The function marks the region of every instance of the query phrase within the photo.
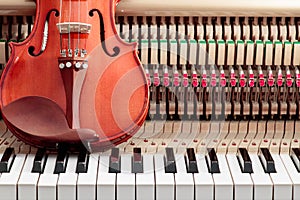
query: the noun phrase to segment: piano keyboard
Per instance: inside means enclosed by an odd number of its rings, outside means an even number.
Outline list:
[[[215,138],[209,139],[196,136],[192,139],[168,138],[166,127],[170,122],[164,124],[166,133],[160,137],[134,138],[108,151],[88,154],[84,151],[77,153],[69,153],[63,145],[59,147],[58,153],[49,152],[26,145],[21,142],[7,130],[3,122],[1,122],[0,169],[0,188],[1,198],[8,200],[74,199],[99,199],[112,200],[153,199],[171,200],[222,199],[300,199],[299,185],[300,177],[300,149],[298,131],[289,139],[276,138],[277,136],[267,139],[259,133],[253,138],[243,139],[238,135],[232,138],[228,136],[223,138],[222,134]],[[172,127],[179,127],[178,123],[185,123],[184,126],[197,124],[201,127],[206,123],[192,122],[173,122]],[[150,125],[147,121],[143,131],[147,132]],[[162,122],[152,122],[154,127]],[[180,134],[184,134],[181,130]]]

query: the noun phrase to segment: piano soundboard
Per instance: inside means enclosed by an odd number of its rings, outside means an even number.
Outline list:
[[[137,42],[140,59],[144,67],[150,89],[150,105],[147,120],[133,138],[107,151],[70,153],[65,146],[60,145],[55,153],[32,147],[23,143],[12,135],[2,121],[0,124],[0,199],[11,200],[75,199],[120,200],[148,200],[250,199],[272,199],[276,200],[289,199],[300,199],[300,103],[299,99],[300,77],[300,1],[260,0],[245,1],[227,0],[189,0],[183,1],[139,0],[122,0],[117,7],[116,25],[118,33],[125,42]],[[10,53],[8,46],[9,41],[21,42],[27,38],[34,25],[35,5],[33,1],[16,0],[0,2],[0,64],[4,68]]]

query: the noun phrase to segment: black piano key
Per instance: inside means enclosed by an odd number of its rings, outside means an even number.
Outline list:
[[[43,173],[46,162],[47,157],[46,150],[41,148],[39,148],[35,156],[32,170],[33,173]]]
[[[275,163],[269,151],[269,149],[265,148],[260,148],[260,159],[266,173],[276,173],[275,164]]]
[[[165,172],[168,173],[177,173],[177,171],[175,159],[173,148],[166,148],[166,154],[164,158],[165,168]]]
[[[208,156],[207,154],[206,159],[210,174],[211,173],[220,173],[220,171],[218,159],[214,148],[208,148],[207,150],[208,152]]]
[[[132,173],[143,173],[143,158],[141,154],[141,148],[134,148],[133,151],[132,166]]]
[[[299,173],[300,171],[300,149],[298,148],[292,148],[291,156],[292,160],[294,163]]]
[[[187,172],[190,173],[198,173],[197,161],[196,158],[195,153],[193,148],[187,148],[186,157],[185,155],[185,160],[187,168]]]
[[[87,173],[88,168],[89,156],[88,152],[86,151],[80,151],[79,155],[78,156],[77,166],[76,169],[76,173]]]
[[[0,162],[0,173],[8,173],[10,170],[12,166],[13,162],[15,158],[15,153],[14,148],[7,148],[4,153]]]
[[[246,149],[244,148],[239,148],[238,151],[238,155],[237,155],[239,163],[241,167],[242,172],[245,173],[253,173],[252,162],[248,153]]]
[[[57,157],[54,171],[54,174],[64,173],[66,169],[68,157],[67,151],[67,147],[61,146],[63,147],[59,148]]]
[[[109,173],[120,173],[120,167],[121,163],[120,159],[119,150],[118,148],[112,148],[109,162]]]

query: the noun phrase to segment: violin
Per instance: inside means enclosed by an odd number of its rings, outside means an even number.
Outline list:
[[[95,151],[115,145],[127,140],[137,131],[144,121],[147,115],[149,100],[149,94],[146,76],[137,56],[136,44],[128,44],[121,40],[116,31],[114,18],[117,1],[113,0],[36,0],[36,10],[35,25],[31,33],[26,40],[20,43],[10,43],[11,56],[3,72],[0,82],[0,105],[3,118],[9,130],[25,143],[39,147],[54,148],[60,143],[66,143],[76,148],[85,145]]]

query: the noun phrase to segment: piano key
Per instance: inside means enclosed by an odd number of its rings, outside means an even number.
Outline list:
[[[207,163],[210,173],[220,173],[219,162],[218,163],[218,158],[217,156],[214,148],[208,148],[207,151],[208,151],[208,155],[206,155],[206,159]]]
[[[266,173],[276,173],[275,164],[273,159],[268,149],[266,148],[260,148],[260,157],[261,161]]]
[[[269,200],[273,199],[273,184],[271,179],[269,175],[265,173],[265,172],[261,164],[259,157],[258,158],[257,154],[252,153],[254,154],[249,154],[249,156],[252,162],[253,169],[253,173],[251,173],[251,177],[253,182],[254,188],[254,190],[253,199],[262,200]]]
[[[80,150],[77,161],[76,173],[86,173],[88,168],[86,167],[88,167],[89,159],[89,153],[87,151],[83,150],[81,152]]]
[[[197,173],[193,174],[195,183],[195,200],[205,199],[209,200],[213,200],[214,198],[214,181],[212,175],[208,170],[207,165],[205,160],[205,156],[200,154],[197,154],[196,157],[199,173]]]
[[[132,159],[131,154],[122,154],[121,157],[121,172],[117,174],[117,178],[116,185],[117,183],[116,189],[117,199],[120,200],[130,200],[135,199],[135,174],[130,172],[132,171]]]
[[[33,173],[43,173],[46,162],[47,157],[46,150],[41,148],[39,148],[34,158],[34,160],[32,170]]]
[[[174,157],[176,157],[177,167],[177,173],[174,174],[175,180],[175,192],[176,200],[193,200],[194,198],[194,183],[193,174],[187,173],[186,167],[183,154],[178,154]]]
[[[239,148],[238,151],[238,157],[241,168],[243,173],[251,173],[253,172],[252,167],[252,163],[248,153],[246,149],[244,148]]]
[[[226,156],[228,163],[229,169],[231,173],[234,185],[234,197],[237,199],[247,199],[252,200],[253,192],[253,183],[251,179],[251,177],[249,173],[243,173],[240,168],[236,155],[237,154],[227,154]]]
[[[292,148],[291,155],[291,157],[295,165],[297,170],[300,171],[300,149],[298,148]]]
[[[133,151],[132,166],[132,173],[143,173],[143,157],[141,153],[141,148],[134,148]]]
[[[37,200],[37,185],[40,174],[38,173],[33,173],[32,170],[35,157],[34,154],[28,154],[22,171],[19,179],[18,182],[17,191],[18,189],[18,197],[17,195],[18,200]]]
[[[99,155],[95,153],[96,154],[92,153],[94,154],[90,154],[88,166],[87,171],[86,173],[80,173],[78,174],[77,187],[77,200],[94,200],[96,196],[97,175],[98,163]]]
[[[163,154],[155,154],[154,157],[155,176],[156,184],[156,200],[174,200],[175,198],[174,189],[175,185],[174,180],[174,174],[172,173],[165,173],[164,156]]]
[[[274,161],[276,164],[276,173],[270,173],[270,176],[272,180],[274,185],[273,190],[274,188],[273,194],[273,198],[274,200],[287,199],[292,199],[292,182],[287,172],[283,163],[282,162],[279,154],[275,154],[271,153],[272,158],[273,156]]]
[[[57,155],[55,167],[54,172],[55,174],[64,173],[67,165],[68,156],[67,152],[67,148],[66,146],[62,146],[60,147],[59,148],[58,153]]]
[[[119,149],[117,148],[112,148],[111,151],[109,166],[109,173],[120,173],[120,162]]]
[[[176,168],[176,164],[173,148],[169,148],[169,147],[165,149],[166,153],[164,158],[165,166],[165,172],[168,173],[175,173],[177,172]]]
[[[153,155],[149,154],[147,154],[143,155],[144,172],[142,173],[137,173],[136,176],[136,199],[151,200],[155,199],[155,180],[153,162]]]
[[[57,184],[57,197],[59,200],[76,199],[76,191],[77,179],[78,175],[76,172],[77,157],[74,155],[70,155],[68,159],[68,165],[67,165],[65,173],[61,173],[59,176]]]
[[[232,179],[230,171],[228,167],[225,154],[217,154],[220,171],[219,173],[214,173],[212,174],[215,185],[215,199],[233,199],[233,191],[234,193],[233,184],[234,184]]]
[[[292,188],[293,193],[292,198],[295,199],[299,199],[300,197],[300,174],[298,170],[295,166],[289,154],[281,154],[280,156],[283,164],[285,165],[285,169],[286,169],[293,183],[293,190]]]
[[[99,159],[99,165],[97,179],[97,200],[105,199],[106,200],[115,200],[115,196],[116,192],[115,190],[116,184],[116,173],[109,173],[109,167],[110,157],[105,155],[100,154]]]
[[[185,163],[186,161],[187,171],[189,173],[198,173],[197,161],[196,159],[195,152],[193,148],[188,148],[186,152]]]
[[[0,185],[1,199],[10,200],[16,200],[17,198],[17,183],[19,179],[23,166],[24,162],[25,162],[26,156],[25,154],[17,154],[15,158],[12,166],[10,172],[6,173],[2,173],[1,177],[0,178]]]
[[[54,155],[48,155],[48,156],[44,172],[45,173],[41,174],[38,182],[37,191],[37,199],[40,200],[51,200],[56,199],[57,189],[56,191],[57,187],[58,174],[54,174],[54,171],[56,163],[56,156]]]
[[[15,158],[15,155],[14,148],[7,148],[4,153],[1,159],[0,164],[0,173],[5,173],[9,172],[11,168]]]

